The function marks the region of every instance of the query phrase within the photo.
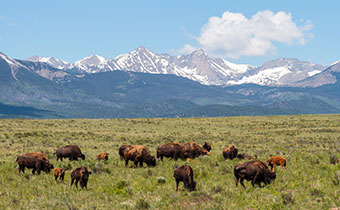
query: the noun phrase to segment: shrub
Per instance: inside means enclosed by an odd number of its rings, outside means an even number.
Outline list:
[[[150,208],[150,204],[142,198],[140,199],[136,202],[135,208],[138,209],[148,209]]]

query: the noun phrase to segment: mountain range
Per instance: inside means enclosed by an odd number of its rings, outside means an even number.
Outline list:
[[[97,55],[92,55],[85,58],[74,63],[70,64],[64,61],[51,57],[42,57],[36,56],[26,59],[35,62],[46,63],[58,69],[75,74],[82,74],[104,72],[117,70],[133,72],[138,72],[154,74],[171,74],[187,78],[205,85],[212,85],[225,86],[245,84],[251,83],[254,84],[274,86],[296,86],[300,83],[294,83],[319,73],[326,68],[324,66],[305,61],[301,61],[291,58],[292,59],[283,58],[267,62],[261,66],[256,67],[246,64],[235,64],[223,59],[210,57],[201,49],[196,50],[189,55],[173,56],[166,54],[156,54],[144,47],[140,47],[135,50],[127,54],[123,54],[111,59],[106,60],[105,58]]]
[[[327,67],[312,63],[291,58],[283,58],[267,62],[259,67],[243,64],[234,64],[223,59],[210,58],[203,50],[197,50],[188,55],[174,56],[153,53],[144,47],[140,47],[132,52],[109,60],[96,55],[90,56],[71,64],[56,58],[35,56],[25,60],[14,59],[0,52],[0,117],[5,118],[11,117],[30,118],[115,118],[138,117],[205,117],[247,115],[311,114],[322,113],[340,113],[340,93],[339,89],[340,67],[340,62],[336,62]]]

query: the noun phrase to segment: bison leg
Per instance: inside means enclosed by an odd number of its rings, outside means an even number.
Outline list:
[[[160,156],[161,161],[163,161],[163,155]]]
[[[143,167],[143,160],[140,160],[139,163],[140,163],[140,167]]]
[[[235,182],[236,188],[238,186],[239,178],[235,178]]]
[[[71,189],[74,181],[74,178],[72,178],[71,181],[70,187]]]
[[[245,188],[246,188],[244,184],[244,179],[242,177],[240,180],[241,185]]]
[[[58,177],[58,175],[55,175],[55,181],[57,181]]]
[[[60,180],[64,181],[64,174],[63,173],[60,177]]]
[[[259,175],[259,171],[258,173],[257,171],[251,183],[254,188],[256,181],[257,183],[257,179]]]
[[[125,160],[125,167],[128,167],[128,161],[130,160]]]
[[[33,167],[32,174],[35,175],[35,173],[36,169],[34,168]]]
[[[79,180],[77,179],[76,178],[75,185],[78,190],[78,184]]]
[[[176,191],[178,191],[178,186],[180,181],[176,179]]]

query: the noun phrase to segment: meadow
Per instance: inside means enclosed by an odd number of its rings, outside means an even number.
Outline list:
[[[340,156],[340,115],[299,115],[291,116],[241,117],[215,118],[141,119],[88,119],[38,120],[6,119],[0,120],[0,209],[161,209],[327,209],[340,207],[340,166],[335,164]],[[130,168],[124,168],[124,162],[119,159],[118,149],[122,144],[146,145],[154,156],[159,144],[174,142],[196,142],[201,145],[206,141],[212,144],[211,156],[200,157],[190,162],[180,160],[176,161],[167,159],[162,162],[158,161],[156,167],[149,168],[144,164],[144,168],[134,168],[130,161]],[[246,189],[240,186],[235,187],[233,169],[235,165],[245,162],[245,160],[223,160],[222,149],[229,145],[234,145],[242,153],[257,155],[259,160],[267,161],[271,156],[280,155],[287,158],[287,169],[277,168],[277,178],[273,183],[262,188],[258,187],[253,188],[246,180]],[[37,151],[45,152],[55,167],[63,167],[67,169],[64,182],[54,180],[53,173],[47,174],[43,172],[39,175],[32,175],[31,170],[26,170],[26,174],[18,174],[16,159],[17,155]],[[179,192],[175,192],[174,168],[185,164],[190,165],[194,171],[194,178],[197,183],[197,191],[191,192],[184,189],[181,182]],[[77,144],[86,156],[86,160],[57,162],[54,153],[57,148],[69,144]],[[88,190],[77,190],[74,186],[70,190],[70,175],[72,170],[80,166],[86,166],[93,172],[89,179]],[[97,162],[96,155],[103,152],[109,152],[109,160]]]

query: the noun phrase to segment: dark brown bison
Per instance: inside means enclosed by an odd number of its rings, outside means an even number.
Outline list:
[[[140,167],[142,167],[144,162],[150,167],[150,166],[154,166],[156,165],[156,161],[155,157],[150,155],[150,152],[147,147],[140,145],[135,145],[137,146],[132,146],[132,148],[130,149],[125,149],[124,154],[125,166],[128,167],[128,162],[129,160],[133,161],[136,167],[137,167],[138,163],[140,164]]]
[[[78,156],[79,157],[83,160],[85,160],[85,156],[81,151],[79,147],[80,146],[74,145],[66,145],[68,146],[64,146],[57,149],[55,153],[57,157],[57,162],[60,158],[61,162],[63,158],[69,158],[70,161],[74,160],[78,160]]]
[[[125,159],[124,158],[124,152],[125,150],[129,150],[133,147],[130,145],[122,145],[119,149],[119,155],[121,160]]]
[[[193,179],[193,171],[191,167],[186,165],[179,167],[174,170],[174,175],[173,175],[175,179],[176,183],[176,191],[178,191],[178,186],[181,181],[184,183],[184,187],[186,188],[190,191],[192,191],[196,190],[196,183]]]
[[[244,153],[243,154],[238,154],[237,157],[239,159],[256,160],[257,158],[257,156],[254,157]]]
[[[58,178],[62,181],[64,180],[65,170],[64,168],[55,168],[54,171],[54,176],[56,181]]]
[[[270,166],[272,171],[275,171],[275,167],[278,165],[281,165],[281,168],[286,167],[286,159],[284,157],[280,156],[274,156],[270,158],[267,162],[268,166]]]
[[[227,147],[223,150],[223,155],[224,159],[230,159],[232,160],[237,157],[238,153],[238,149],[237,149],[233,146],[232,145]]]
[[[205,148],[209,153],[211,149],[211,144],[210,144],[206,142],[204,142],[203,146],[204,150]]]
[[[107,152],[105,153],[101,153],[97,155],[97,160],[108,160],[108,153]]]
[[[183,145],[179,143],[173,142],[171,143],[169,143],[161,145],[157,147],[157,156],[158,160],[160,157],[161,161],[163,161],[163,157],[171,158],[175,160],[179,159],[177,158],[185,159],[184,156],[184,151],[185,149]]]
[[[83,166],[84,167],[76,168],[76,169],[72,171],[71,176],[71,182],[70,187],[71,189],[74,181],[75,179],[75,183],[77,190],[78,188],[78,183],[80,180],[80,185],[83,190],[84,186],[87,191],[87,184],[89,177],[90,173],[91,174],[93,173],[89,171],[88,170],[87,168]]]
[[[238,184],[239,179],[241,184],[244,188],[245,187],[244,183],[244,179],[245,179],[252,182],[251,183],[253,187],[257,184],[262,188],[261,184],[263,181],[265,185],[270,184],[273,179],[274,181],[276,177],[276,173],[270,171],[265,163],[261,161],[251,161],[235,166],[234,171],[236,188]]]
[[[191,142],[183,144],[184,148],[184,157],[186,158],[190,158],[192,159],[197,157],[201,155],[210,155],[210,152],[203,148],[198,145],[198,144],[194,142]]]
[[[23,154],[24,155],[32,157],[35,157],[44,162],[44,163],[49,169],[53,169],[54,168],[53,164],[50,163],[48,159],[47,155],[41,152],[33,152],[29,153]]]
[[[50,167],[47,166],[45,162],[40,159],[37,158],[37,157],[26,155],[19,155],[16,160],[19,166],[19,167],[18,171],[20,175],[20,171],[21,172],[25,173],[25,168],[27,168],[32,169],[32,173],[34,176],[36,170],[38,174],[40,174],[42,170],[43,171],[47,173],[51,172],[50,171]]]

